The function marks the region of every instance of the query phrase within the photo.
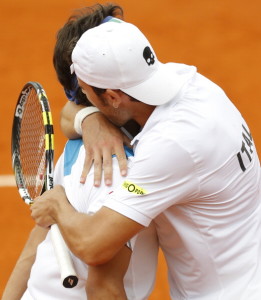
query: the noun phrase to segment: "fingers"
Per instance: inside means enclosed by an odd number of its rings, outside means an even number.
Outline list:
[[[88,174],[92,166],[93,162],[93,156],[90,150],[88,151],[87,149],[85,157],[84,164],[81,175],[80,179],[80,183],[83,183],[84,184],[86,180]]]
[[[102,158],[99,152],[96,152],[94,155],[94,186],[99,187],[101,182],[102,172]]]
[[[92,155],[86,151],[86,154],[83,168],[80,179],[80,182],[84,184],[88,175],[93,163],[94,171],[94,186],[99,187],[102,179],[102,175],[104,175],[104,181],[106,186],[110,186],[112,183],[113,168],[112,161],[112,156],[113,156],[112,152],[114,152],[117,158],[121,175],[126,177],[127,173],[127,159],[122,145],[119,145],[117,149],[113,150],[108,147],[104,147],[102,153],[99,149],[95,149],[94,154]]]
[[[110,186],[112,183],[112,171],[113,173],[112,166],[112,156],[111,151],[109,151],[106,147],[101,155],[98,151],[95,155],[94,158],[94,163],[93,161],[94,167],[94,186],[99,187],[101,183],[102,177],[104,174],[104,181],[107,186]]]
[[[50,215],[45,214],[45,215],[41,213],[41,204],[39,204],[40,202],[35,199],[36,200],[31,206],[30,204],[31,216],[33,218],[37,225],[44,228],[48,228],[53,224],[55,223],[54,219],[49,216]]]
[[[30,207],[32,217],[39,226],[46,228],[55,223],[56,223],[57,215],[57,211],[61,211],[61,207],[65,207],[63,206],[68,203],[66,195],[63,187],[59,185],[55,185],[54,188],[45,192],[40,196],[35,198],[33,203]]]
[[[113,171],[112,166],[112,156],[111,152],[106,149],[105,150],[103,153],[103,165],[104,179],[105,185],[109,186],[112,185],[112,175]]]
[[[85,183],[92,164],[94,164],[94,186],[100,186],[102,178],[102,174],[104,171],[104,182],[109,187],[112,183],[112,175],[113,171],[112,162],[112,155],[116,154],[118,160],[120,171],[122,176],[126,176],[127,172],[127,161],[124,150],[123,144],[125,139],[123,133],[117,127],[113,125],[100,113],[95,113],[84,119],[82,124],[83,134],[82,139],[83,137],[84,146],[86,151],[86,155],[84,164],[81,175],[80,182]]]
[[[104,181],[106,186],[112,185],[113,168],[112,161],[112,152],[114,152],[117,158],[119,165],[120,171],[122,176],[127,176],[127,161],[125,153],[122,145],[119,145],[118,149],[114,151],[109,148],[104,147],[102,153],[99,149],[95,149],[93,156],[86,152],[83,170],[82,171],[80,181],[81,183],[85,183],[87,176],[93,163],[94,171],[94,186],[99,187],[101,183],[102,177],[104,174]]]
[[[118,149],[115,149],[116,156],[118,161],[120,172],[122,176],[126,176],[127,174],[127,160],[125,152],[123,147],[122,146],[121,144],[120,146],[116,148]]]
[[[106,173],[105,180],[107,179],[108,180],[107,184],[110,185],[111,176],[108,174],[112,173],[110,163],[111,165],[111,160],[108,155],[104,154],[102,154],[99,148],[95,148],[92,152],[92,150],[86,150],[85,160],[80,179],[80,181],[83,185],[85,183],[89,172],[93,164],[94,168],[94,186],[99,187],[101,183],[102,174],[103,168],[104,165],[105,167]]]

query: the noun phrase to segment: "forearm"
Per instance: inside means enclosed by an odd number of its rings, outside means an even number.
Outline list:
[[[32,231],[24,248],[14,268],[5,288],[2,298],[2,300],[20,300],[27,287],[27,282],[29,278],[30,274],[31,268],[35,260],[36,253],[37,247],[43,240],[47,234],[47,230],[40,227],[36,226]]]
[[[69,139],[76,139],[81,137],[74,129],[74,120],[76,113],[86,106],[80,105],[75,104],[74,102],[68,101],[64,107],[63,108],[60,115],[60,121],[61,129],[64,135]]]
[[[103,207],[93,215],[89,215],[77,212],[69,203],[63,187],[57,184],[53,189],[47,191],[40,197],[36,197],[34,204],[30,208],[32,212],[32,216],[37,224],[46,228],[52,224],[58,224],[65,241],[72,252],[88,265],[97,265],[105,263],[112,259],[127,242],[144,227],[140,224],[127,217],[108,208]]]
[[[143,226],[116,212],[105,207],[103,207],[93,215],[89,215],[75,211],[71,204],[63,205],[63,209],[56,210],[55,219],[68,246],[72,252],[88,265],[95,266],[106,263],[111,260],[126,243],[129,240],[143,228]]]
[[[99,250],[95,246],[95,239],[97,239],[93,236],[97,231],[94,227],[92,222],[93,216],[82,213],[77,212],[67,201],[57,208],[54,214],[54,218],[59,227],[65,241],[70,250],[79,258],[87,264],[90,265],[95,265],[103,263],[103,261],[101,261],[97,252]]]

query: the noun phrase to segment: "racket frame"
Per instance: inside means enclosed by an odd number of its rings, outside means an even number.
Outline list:
[[[32,89],[36,91],[38,99],[40,103],[42,112],[43,121],[45,129],[45,175],[44,173],[45,178],[42,193],[46,190],[53,188],[53,171],[54,167],[53,163],[54,157],[54,134],[52,118],[49,103],[45,92],[41,85],[37,82],[32,81],[25,84],[20,94],[16,105],[15,114],[13,122],[12,135],[12,164],[19,193],[21,197],[25,203],[30,205],[34,202],[30,195],[27,188],[23,177],[22,168],[20,160],[20,143],[17,132],[21,133],[20,132],[21,124],[25,106],[26,106],[28,97]]]
[[[36,90],[37,98],[40,103],[45,131],[45,165],[44,184],[40,195],[46,190],[49,190],[53,188],[54,153],[54,134],[52,117],[47,96],[40,83],[32,81],[28,81],[24,86],[18,98],[15,110],[12,131],[12,144],[11,148],[12,154],[12,164],[16,182],[19,193],[24,202],[29,205],[33,205],[33,200],[30,195],[24,180],[20,158],[20,143],[19,138],[22,119],[28,97],[32,89]],[[68,248],[64,241],[57,224],[51,225],[51,237],[61,273],[61,278],[63,286],[67,288],[72,288],[77,285],[78,280]]]

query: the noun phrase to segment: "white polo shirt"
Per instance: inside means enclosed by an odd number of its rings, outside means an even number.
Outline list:
[[[97,188],[93,186],[93,167],[91,170],[84,185],[79,182],[81,171],[82,170],[85,156],[85,150],[81,140],[72,140],[67,143],[63,154],[56,165],[54,182],[64,186],[68,199],[73,206],[80,212],[92,214],[96,212],[103,204],[106,194],[111,192],[115,186],[122,181],[119,170],[117,159],[113,159],[113,185],[110,187],[105,186],[103,180],[101,186]],[[79,280],[76,287],[69,289],[63,287],[61,281],[59,267],[55,255],[51,240],[50,234],[48,233],[46,239],[38,246],[36,259],[31,271],[28,287],[21,300],[68,300],[87,299],[85,289],[86,281],[88,274],[88,266],[72,254],[73,261]],[[128,270],[124,279],[124,286],[129,300],[144,300],[148,298],[153,288],[156,274],[158,253],[158,241],[154,224],[139,234],[138,234],[133,245],[133,251]],[[132,159],[130,151],[126,150],[130,160]]]
[[[132,142],[136,146],[134,159],[128,176],[123,184],[106,200],[105,205],[147,227],[154,218],[160,242],[167,261],[172,299],[179,300],[191,299],[196,300],[261,300],[261,229],[260,164],[249,128],[239,112],[219,87],[196,72],[171,102],[156,108],[141,131]]]

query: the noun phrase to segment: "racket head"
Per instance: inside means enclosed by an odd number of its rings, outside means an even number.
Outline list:
[[[32,204],[34,198],[40,195],[45,189],[49,189],[53,187],[53,167],[54,145],[54,135],[52,118],[48,99],[44,90],[40,83],[31,81],[24,85],[19,95],[15,109],[12,131],[12,164],[18,189],[21,197],[28,204]]]

